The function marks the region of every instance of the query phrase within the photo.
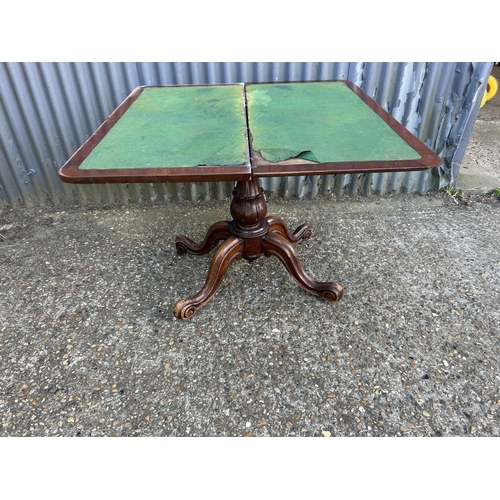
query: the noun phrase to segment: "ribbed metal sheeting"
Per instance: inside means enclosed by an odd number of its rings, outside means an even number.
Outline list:
[[[449,184],[461,161],[471,134],[492,63],[368,63],[364,62],[322,63],[218,63],[134,63],[0,63],[0,202],[12,203],[67,205],[71,204],[108,205],[147,202],[220,199],[230,196],[233,183],[198,183],[82,186],[63,184],[56,172],[135,87],[141,85],[197,84],[218,83],[347,79],[357,84],[443,159],[442,167],[425,172],[364,175],[333,175],[262,179],[265,191],[284,197],[313,197],[331,194],[387,194],[394,191],[422,193]]]

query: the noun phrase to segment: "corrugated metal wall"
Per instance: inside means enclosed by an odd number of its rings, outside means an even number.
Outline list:
[[[74,204],[108,205],[119,203],[152,202],[222,198],[230,196],[232,183],[161,184],[80,186],[61,183],[56,172],[136,85],[151,85],[347,79],[357,84],[443,159],[442,167],[427,172],[382,174],[293,177],[262,179],[265,190],[281,196],[313,197],[330,193],[386,194],[395,191],[422,193],[448,185],[457,172],[472,131],[492,63],[355,63],[46,63],[12,63],[0,63],[0,202],[61,205]]]

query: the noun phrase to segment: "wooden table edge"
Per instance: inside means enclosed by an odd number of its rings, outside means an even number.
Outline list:
[[[129,183],[158,183],[181,182],[208,182],[243,181],[252,179],[252,171],[250,166],[219,166],[201,167],[167,168],[127,169],[97,170],[80,170],[77,165],[66,165],[60,169],[58,173],[61,180],[66,183],[79,184]]]

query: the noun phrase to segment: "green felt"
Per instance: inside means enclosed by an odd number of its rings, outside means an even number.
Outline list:
[[[261,153],[264,159],[273,162],[298,157],[320,162],[347,162],[372,161],[408,160],[421,158],[419,154],[409,146],[394,131],[342,82],[308,83],[247,85],[247,94],[249,125],[253,140],[253,149]]]
[[[226,86],[200,86],[145,88],[137,99],[101,141],[80,166],[81,169],[117,169],[190,167],[218,165],[224,166],[246,164],[248,156],[248,147],[246,135],[246,121],[243,100],[243,85],[228,85]]]

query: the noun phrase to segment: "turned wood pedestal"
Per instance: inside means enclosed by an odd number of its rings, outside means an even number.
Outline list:
[[[343,293],[342,287],[336,283],[315,281],[305,273],[294,248],[295,243],[311,238],[311,230],[307,224],[302,224],[291,234],[282,219],[274,216],[267,216],[267,205],[263,191],[257,178],[248,181],[239,181],[234,189],[231,210],[232,221],[219,221],[210,227],[203,242],[199,245],[185,236],[176,236],[176,249],[179,254],[189,253],[199,255],[208,254],[220,241],[224,241],[217,250],[211,262],[205,284],[198,294],[180,301],[175,305],[174,314],[178,319],[188,319],[199,309],[209,302],[217,290],[233,260],[244,258],[249,261],[255,260],[261,255],[277,257],[301,287],[307,291],[328,301],[338,301]]]

